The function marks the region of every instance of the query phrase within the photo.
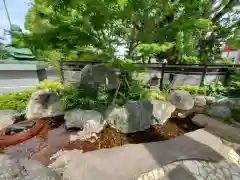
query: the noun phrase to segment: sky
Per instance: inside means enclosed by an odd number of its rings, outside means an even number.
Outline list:
[[[26,15],[29,8],[29,3],[28,5],[29,0],[5,0],[6,2],[7,7],[10,15],[11,23],[14,24],[18,25],[24,30],[25,15]],[[9,29],[9,24],[2,0],[0,0],[0,36],[2,36],[3,32],[3,28],[5,29]]]

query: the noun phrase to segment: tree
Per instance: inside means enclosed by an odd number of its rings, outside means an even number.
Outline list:
[[[102,59],[107,60],[116,58],[116,53],[119,46],[124,46],[126,50],[125,58],[137,59],[143,55],[148,58],[155,55],[158,59],[166,58],[171,63],[191,63],[202,62],[209,63],[216,59],[220,54],[220,43],[227,41],[232,33],[232,28],[237,27],[240,19],[232,18],[237,16],[237,12],[234,11],[238,0],[228,0],[214,3],[212,0],[181,0],[177,1],[167,0],[160,1],[156,0],[118,0],[114,1],[108,0],[95,1],[89,0],[68,1],[64,0],[34,0],[26,18],[25,26],[30,32],[27,39],[29,45],[34,52],[48,56],[53,52],[59,52],[61,59],[81,59],[88,58],[93,60]],[[231,22],[226,23],[228,15],[232,17]],[[167,44],[172,44],[169,48],[160,49]]]

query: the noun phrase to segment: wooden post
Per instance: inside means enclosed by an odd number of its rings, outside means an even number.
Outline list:
[[[207,65],[204,65],[203,71],[201,79],[200,86],[203,86],[204,85],[204,81],[206,74],[207,69]]]
[[[164,78],[165,65],[167,64],[164,64],[166,63],[162,64],[161,76],[160,83],[160,90],[163,90],[164,86],[163,82]]]

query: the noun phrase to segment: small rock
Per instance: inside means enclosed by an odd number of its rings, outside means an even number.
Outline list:
[[[195,95],[194,100],[196,106],[201,106],[201,107],[206,105],[207,103],[205,96],[196,96]]]
[[[109,106],[105,112],[104,116],[107,122],[108,123],[114,128],[115,128],[123,133],[131,133],[139,131],[143,131],[149,128],[152,123],[153,105],[150,101],[128,101],[124,106],[120,107],[116,106]]]
[[[173,92],[172,90],[168,96],[168,99],[172,104],[176,106],[176,108],[183,110],[188,110],[193,108],[194,106],[194,100],[190,93],[186,91],[182,90],[174,90]]]
[[[185,114],[181,112],[179,112],[178,114],[177,112],[177,117],[182,118],[186,118],[187,117],[186,114]]]
[[[207,116],[203,114],[196,114],[192,119],[191,121],[195,124],[201,127],[203,127],[207,126],[208,123],[207,122],[210,117]]]
[[[154,100],[151,101],[151,102],[153,106],[153,118],[154,116],[153,124],[159,124],[163,125],[171,116],[171,115],[175,110],[176,109],[175,106],[170,103],[162,101]]]
[[[91,133],[92,132],[98,133],[99,132],[103,129],[104,123],[103,117],[102,117],[101,113],[98,112],[94,110],[89,110],[75,109],[66,112],[64,117],[65,121],[65,125],[67,129],[73,128],[77,128],[82,129],[87,132]]]
[[[219,118],[223,120],[230,120],[232,115],[231,114],[231,110],[228,106],[223,104],[218,104],[216,103],[206,107],[205,110],[205,114],[211,117]]]
[[[205,96],[206,102],[207,104],[211,104],[216,102],[216,98],[212,96]]]
[[[29,120],[25,120],[27,121],[23,121],[16,123],[15,123],[6,127],[5,129],[6,129],[5,133],[7,134],[5,135],[11,135],[9,134],[17,133],[22,131],[27,130],[33,127],[35,123],[36,122]]]
[[[44,89],[46,90],[40,90],[32,94],[32,95],[27,105],[26,112],[26,118],[29,120],[35,120],[39,118],[54,117],[59,116],[64,114],[63,108],[61,106],[60,102],[60,98],[57,93],[52,91],[48,89]]]
[[[23,112],[18,112],[13,116],[15,117],[13,117],[15,121],[13,122],[16,123],[26,120],[25,119],[25,111],[21,111]]]
[[[62,174],[63,173],[65,168],[71,160],[75,158],[77,156],[81,155],[82,153],[82,151],[78,150],[74,149],[76,150],[67,151],[63,151],[65,152],[61,153],[61,157],[60,155],[53,163],[48,166],[50,168],[57,172],[58,174]]]
[[[0,118],[1,116],[0,121],[0,130],[3,129],[8,126],[13,124],[15,120],[14,117],[14,116],[16,113],[16,111],[12,110],[0,110]]]

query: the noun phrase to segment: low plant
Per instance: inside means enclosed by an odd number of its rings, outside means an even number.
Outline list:
[[[64,86],[58,81],[48,80],[44,80],[42,81],[37,85],[35,87],[36,90],[45,89],[50,89],[56,92],[60,93],[64,88]]]
[[[63,107],[66,110],[75,109],[73,108],[89,109],[93,109],[100,110],[107,106],[111,101],[110,95],[104,91],[97,91],[90,89],[83,88],[79,87],[69,86],[62,90],[60,94]]]
[[[184,86],[180,86],[176,89],[180,90],[184,90],[187,91],[191,94],[196,94],[209,95],[207,94],[208,90],[207,92],[207,87],[205,86],[201,87],[196,85],[182,85]]]
[[[228,87],[228,93],[230,96],[239,97],[240,97],[240,70],[236,69],[234,70],[233,71],[231,77],[230,76],[231,81]]]
[[[189,93],[194,94],[209,95],[214,96],[219,95],[233,97],[239,97],[240,95],[240,81],[238,80],[234,80],[234,78],[230,84],[231,85],[225,86],[220,82],[213,83],[205,85],[202,87],[201,87],[197,85],[186,85],[178,87],[177,89],[182,90],[188,91]]]
[[[19,92],[13,92],[5,93],[2,95],[0,95],[0,109],[11,109],[15,110],[20,111],[24,110],[32,94],[33,93],[40,89],[50,89],[59,93],[64,89],[63,85],[59,82],[58,81],[44,80],[30,90],[26,90]]]
[[[20,111],[24,110],[31,95],[36,90],[24,90],[26,91],[18,92],[14,92],[6,93],[0,96],[0,109],[11,109],[15,110]]]
[[[119,87],[117,90],[107,91],[101,86],[95,90],[89,88],[83,87],[67,86],[63,86],[60,82],[48,80],[45,80],[41,82],[35,87],[33,89],[20,92],[16,92],[6,93],[0,96],[0,109],[11,109],[20,111],[24,110],[30,98],[31,94],[35,92],[40,89],[50,89],[58,93],[60,96],[63,107],[66,110],[75,109],[73,108],[89,109],[104,110],[108,105],[113,104],[121,105],[125,104],[128,100],[137,100],[146,99],[151,100],[155,99],[160,100],[165,100],[165,94],[157,89],[149,89],[143,86],[141,82],[137,80],[133,79],[128,79],[123,76]]]

